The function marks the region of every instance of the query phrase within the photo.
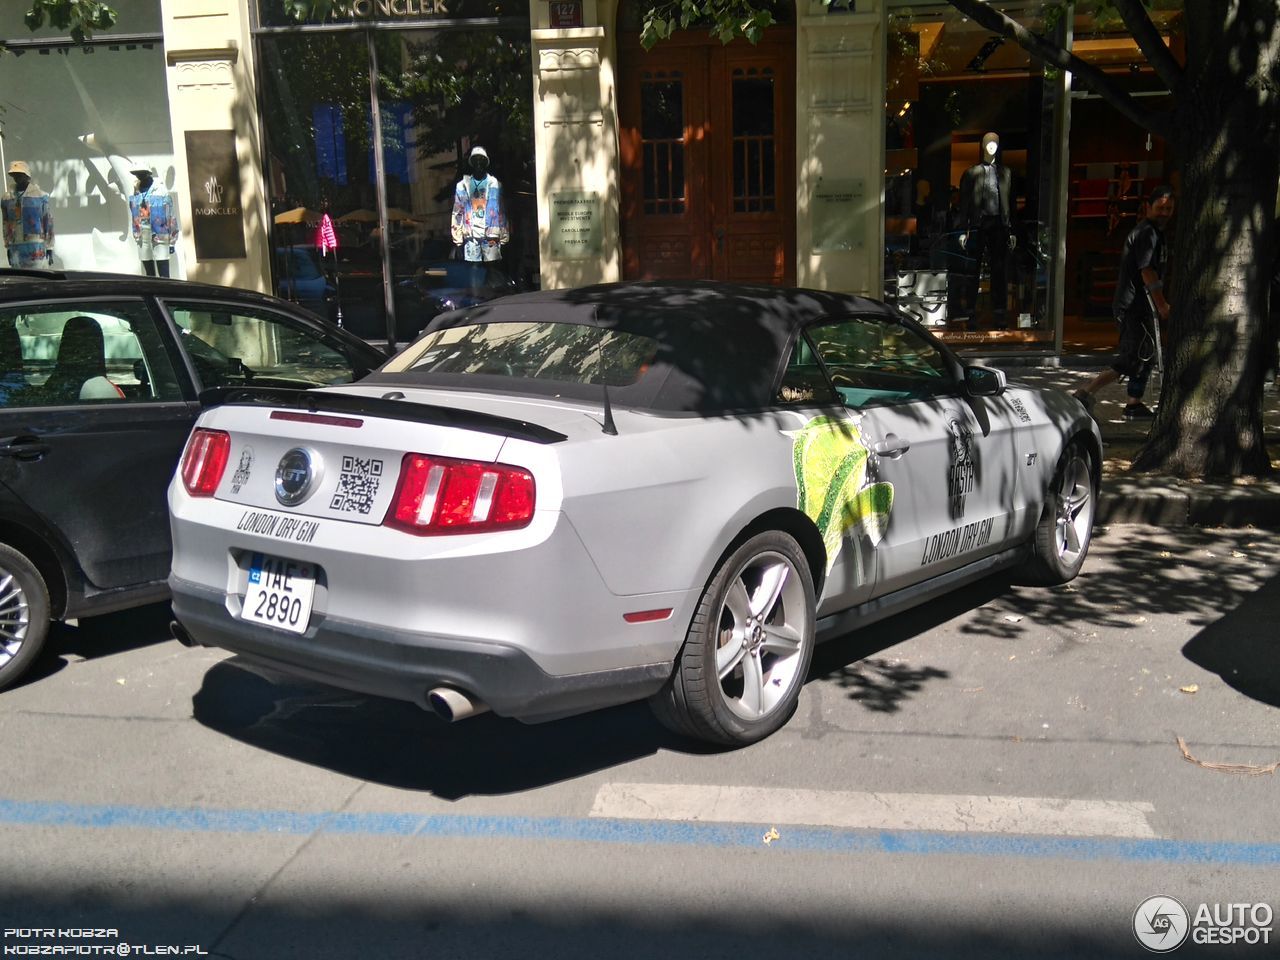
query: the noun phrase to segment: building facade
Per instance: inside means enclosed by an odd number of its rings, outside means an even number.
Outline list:
[[[298,24],[285,0],[114,0],[120,23],[87,44],[5,23],[0,84],[23,93],[0,114],[4,166],[23,160],[52,199],[57,235],[54,267],[142,272],[128,208],[139,168],[150,169],[175,202],[181,232],[169,265],[177,276],[269,291],[298,300],[369,339],[407,340],[436,312],[521,289],[639,278],[702,278],[847,290],[893,300],[960,348],[1058,354],[1066,343],[1111,337],[1109,298],[1122,242],[1149,188],[1174,176],[1164,145],[1131,128],[1106,106],[943,4],[887,0],[780,0],[761,42],[721,44],[704,27],[682,31],[648,51],[639,43],[643,4],[623,0],[343,0],[322,20]],[[1010,0],[1006,12],[1114,74],[1138,95],[1160,94],[1132,40],[1082,16],[1053,16],[1043,2]],[[1176,48],[1178,21],[1160,23]]]

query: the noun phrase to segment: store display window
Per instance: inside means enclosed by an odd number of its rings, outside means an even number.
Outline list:
[[[887,50],[884,295],[955,345],[1052,347],[1055,334],[1049,291],[1054,230],[1051,211],[1055,164],[1062,145],[1056,142],[1056,112],[1061,101],[1061,79],[1037,66],[1017,44],[994,35],[945,4],[891,7]],[[1053,30],[1044,20],[1046,4],[1028,3],[1012,14],[1040,33]]]

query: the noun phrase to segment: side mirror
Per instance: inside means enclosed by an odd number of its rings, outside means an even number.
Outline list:
[[[976,366],[967,366],[964,370],[965,387],[968,395],[976,397],[987,396],[997,396],[1003,393],[1006,388],[1007,382],[1004,372],[995,368]]]

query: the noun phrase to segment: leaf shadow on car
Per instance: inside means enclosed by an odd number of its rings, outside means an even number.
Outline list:
[[[370,696],[298,680],[232,657],[211,667],[193,698],[193,717],[204,726],[259,749],[378,784],[427,792],[446,799],[517,792],[577,777],[669,749],[698,753],[705,749],[670,736],[655,721],[644,703],[634,703],[543,724],[529,725],[487,713],[451,725],[411,703]]]

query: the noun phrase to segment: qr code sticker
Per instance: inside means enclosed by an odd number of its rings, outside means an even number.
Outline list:
[[[383,461],[379,459],[365,459],[344,455],[336,491],[330,503],[330,509],[369,515],[376,499],[383,471]]]

